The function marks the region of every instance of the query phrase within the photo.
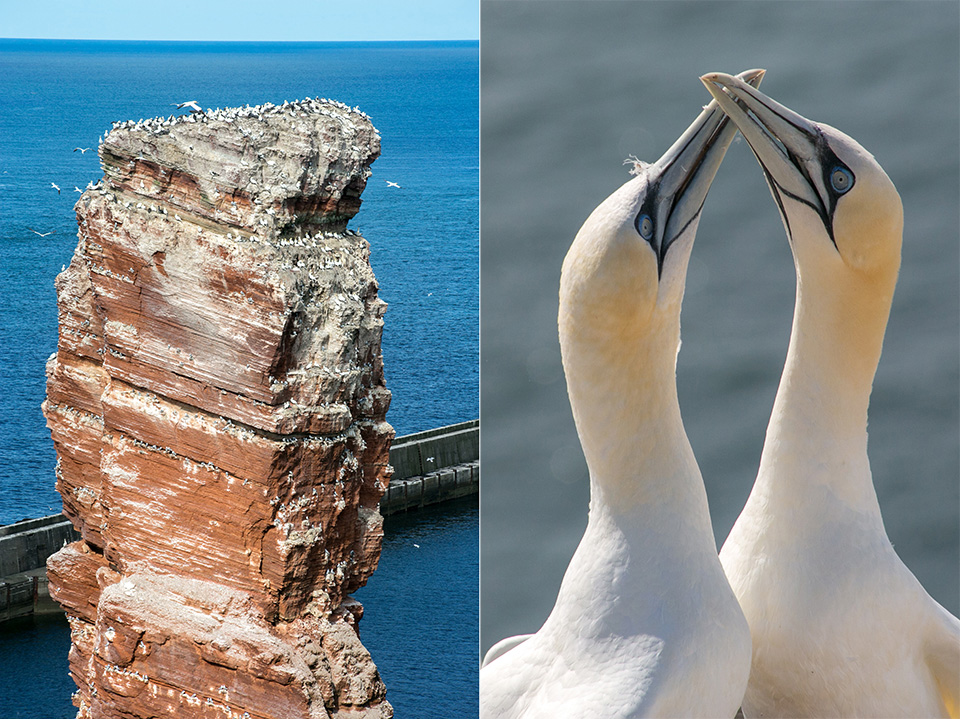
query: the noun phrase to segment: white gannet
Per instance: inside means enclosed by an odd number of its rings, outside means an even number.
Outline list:
[[[390,181],[385,181],[388,187],[394,187],[400,189],[401,189],[401,187],[398,183]]]
[[[89,150],[91,148],[87,148],[75,147],[72,152],[77,152],[77,151],[81,152],[82,156],[85,152]]]
[[[28,227],[27,229],[41,237],[46,237],[50,235],[55,234],[55,231],[50,231],[42,233],[32,228]]]
[[[190,108],[191,112],[202,112],[202,108],[198,104],[196,101],[190,100],[192,101],[188,101],[180,103],[170,103],[178,109],[186,108]]]
[[[750,674],[749,629],[719,562],[703,481],[681,420],[676,384],[676,365],[680,334],[680,313],[688,263],[705,196],[736,130],[713,101],[656,164],[636,166],[636,175],[595,209],[579,231],[563,263],[560,286],[559,334],[569,399],[589,471],[591,497],[587,529],[567,569],[552,612],[537,634],[505,639],[489,650],[480,673],[480,716],[484,719],[558,719],[649,717],[734,717]],[[763,71],[743,73],[749,81],[759,83]]]
[[[867,409],[899,269],[903,221],[901,200],[891,181],[868,151],[837,129],[807,120],[729,75],[710,74],[701,79],[729,116],[735,121],[760,163],[785,226],[797,270],[796,306],[787,358],[767,432],[756,483],[719,556],[750,624],[754,649],[750,680],[743,704],[745,717],[956,717],[960,708],[960,622],[931,598],[896,554],[885,532],[867,455]]]
[[[52,188],[57,190],[58,194],[59,195],[61,191],[60,187],[55,183],[51,182],[50,185]]]

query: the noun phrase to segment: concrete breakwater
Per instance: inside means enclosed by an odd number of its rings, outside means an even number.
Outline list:
[[[395,438],[390,450],[390,462],[395,471],[389,485],[379,504],[380,514],[387,515],[473,494],[479,492],[479,420],[469,421]]]
[[[390,451],[390,460],[394,473],[387,491],[380,501],[380,511],[384,516],[478,493],[479,489],[479,420],[472,420],[395,438]],[[59,607],[49,598],[46,573],[46,559],[65,544],[78,540],[79,535],[68,518],[60,514],[26,520],[0,527],[0,622],[38,612],[59,611]]]
[[[47,558],[65,544],[77,540],[79,536],[69,519],[60,514],[40,518],[25,520],[10,525],[0,526],[0,606],[0,621],[45,611],[59,611],[57,605],[49,598],[45,565]]]

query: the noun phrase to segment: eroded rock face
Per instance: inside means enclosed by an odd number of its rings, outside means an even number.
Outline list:
[[[117,124],[99,146],[105,179],[82,194],[76,206],[80,241],[70,265],[57,279],[60,331],[58,350],[48,363],[48,394],[43,408],[58,453],[57,482],[65,510],[83,537],[48,560],[51,593],[66,608],[72,629],[71,667],[80,717],[320,718],[393,716],[378,674],[355,629],[363,608],[349,597],[377,568],[383,527],[376,505],[389,480],[388,453],[394,430],[383,420],[391,397],[384,385],[380,343],[383,309],[364,238],[347,229],[380,146],[378,134],[366,116],[339,103],[309,100],[290,104],[201,113],[173,119]]]

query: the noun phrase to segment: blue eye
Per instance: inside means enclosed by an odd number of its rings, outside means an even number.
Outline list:
[[[844,167],[838,166],[831,171],[830,178],[831,185],[836,192],[842,194],[848,191],[853,185],[854,179],[852,173]]]
[[[636,226],[639,233],[643,239],[649,241],[653,235],[653,223],[649,215],[643,214],[637,217]]]

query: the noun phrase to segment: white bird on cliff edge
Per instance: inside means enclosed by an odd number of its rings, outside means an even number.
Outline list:
[[[394,188],[402,189],[400,185],[398,183],[390,181],[385,181],[388,187],[396,187]]]
[[[177,109],[190,108],[192,112],[202,112],[202,108],[198,104],[196,101],[190,100],[192,101],[188,101],[180,103],[172,103],[172,105],[175,105]]]
[[[658,162],[638,168],[635,176],[595,209],[579,231],[563,263],[560,286],[559,335],[570,403],[590,476],[590,505],[587,529],[567,569],[552,612],[537,634],[504,639],[488,651],[480,675],[480,716],[484,719],[558,719],[650,717],[734,717],[749,676],[751,646],[748,626],[720,565],[701,474],[682,423],[676,388],[676,366],[680,335],[680,312],[690,254],[706,194],[736,130],[713,101]],[[742,73],[749,82],[760,83],[763,70]]]
[[[52,182],[51,181],[50,186],[53,188],[57,190],[58,194],[60,194],[60,187],[56,184]]]
[[[754,649],[750,681],[743,703],[744,716],[957,717],[960,710],[960,622],[929,596],[895,552],[885,532],[867,455],[867,410],[900,264],[903,220],[901,200],[892,182],[867,150],[837,129],[807,120],[735,78],[717,73],[701,78],[713,96],[739,128],[760,163],[783,220],[798,274],[795,314],[785,367],[769,424],[756,483],[719,557],[750,624]]]

